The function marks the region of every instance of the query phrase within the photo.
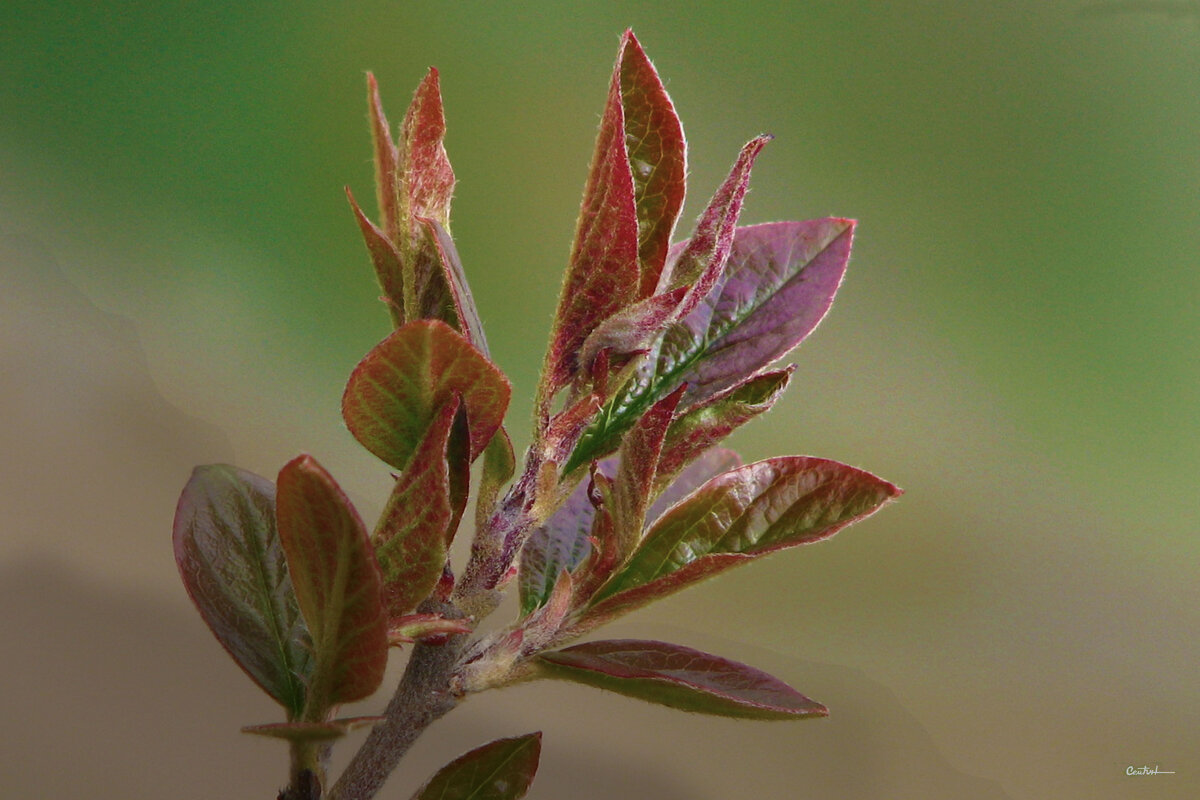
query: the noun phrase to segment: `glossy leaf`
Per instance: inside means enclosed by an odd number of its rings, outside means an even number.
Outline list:
[[[866,517],[901,493],[897,487],[868,473],[833,461],[808,457],[784,456],[757,462],[717,476],[657,520],[627,563],[596,595],[589,617],[607,618],[643,604],[751,558],[828,538],[845,526]]]
[[[413,611],[419,603],[431,594],[441,578],[446,561],[451,531],[452,512],[449,465],[447,461],[448,445],[460,404],[457,398],[452,398],[438,413],[407,468],[397,479],[372,539],[384,582],[384,601],[389,619],[395,619]]]
[[[669,480],[653,502],[646,514],[647,521],[653,523],[668,509],[685,498],[705,483],[718,475],[742,466],[741,458],[735,451],[726,448],[712,447],[696,457]],[[661,470],[664,462],[660,456],[659,470]],[[660,472],[656,477],[655,484],[659,485]]]
[[[327,708],[367,697],[375,691],[382,680],[387,660],[387,628],[383,605],[381,574],[362,522],[333,478],[309,455],[301,455],[284,466],[278,478],[276,513],[279,532],[299,606],[311,633],[315,664],[309,688],[304,722],[322,722]]]
[[[275,485],[258,475],[227,465],[197,466],[180,497],[174,519],[173,542],[176,561],[187,592],[213,633],[242,669],[287,711],[290,720],[301,714],[305,701],[305,685],[313,666],[307,644],[308,632],[294,594],[275,522]]]
[[[639,238],[634,183],[626,148],[625,117],[621,94],[621,60],[619,56],[612,78],[580,210],[574,242],[557,310],[539,394],[544,404],[579,370],[578,355],[587,336],[601,322],[639,299],[640,273],[638,260]]]
[[[654,290],[664,266],[674,228],[684,200],[686,176],[686,145],[681,124],[659,76],[632,31],[625,31],[618,59],[626,148],[633,181],[638,232],[638,257],[641,275],[639,297],[648,297]]]
[[[726,270],[703,302],[666,336],[657,371],[689,385],[683,404],[690,406],[731,386],[790,351],[805,338],[825,316],[840,285],[850,254],[854,225],[852,220],[829,218],[805,222],[770,223],[738,229]]]
[[[470,751],[446,765],[413,796],[413,800],[518,800],[525,795],[536,773],[540,756],[541,732],[536,732],[518,737],[497,740]]]
[[[504,416],[512,389],[498,368],[464,338],[441,321],[423,320],[409,323],[393,332],[361,361],[350,376],[343,398],[342,411],[348,428],[364,447],[392,466],[403,470],[441,408],[457,395],[465,407],[470,430],[470,457],[473,461],[493,437]]]
[[[755,417],[769,410],[782,394],[790,379],[794,366],[781,370],[768,372],[755,376],[679,414],[668,429],[660,457],[655,480],[657,487],[662,488],[691,461],[725,438],[731,432]]]
[[[753,667],[679,645],[655,641],[611,640],[586,643],[540,655],[538,660],[548,676],[577,682],[681,710],[731,717],[759,719],[796,719],[829,715],[824,706],[806,697],[775,677]]]
[[[682,320],[669,326],[635,377],[601,412],[581,437],[570,463],[578,464],[613,453],[621,437],[650,404],[685,383],[689,385],[680,405],[690,408],[747,379],[799,344],[824,317],[840,284],[849,257],[854,221],[829,218],[811,221],[774,223],[737,228],[725,269],[705,299]],[[680,256],[687,244],[673,246],[669,261]]]

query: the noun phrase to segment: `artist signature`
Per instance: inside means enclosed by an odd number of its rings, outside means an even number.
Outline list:
[[[1174,771],[1159,770],[1158,765],[1152,766],[1128,766],[1125,771],[1126,776],[1158,775],[1165,774],[1175,774]]]

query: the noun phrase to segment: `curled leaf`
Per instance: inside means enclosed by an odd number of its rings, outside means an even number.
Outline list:
[[[733,717],[772,720],[828,716],[828,709],[804,696],[782,681],[753,667],[679,645],[655,641],[610,640],[584,643],[561,650],[540,654],[538,661],[547,676],[577,682],[681,710]]]

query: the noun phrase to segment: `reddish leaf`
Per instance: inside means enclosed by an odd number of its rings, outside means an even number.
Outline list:
[[[373,74],[368,72],[368,94],[375,159],[375,169],[377,201],[383,221],[385,238],[396,242],[399,229],[399,213],[397,207],[399,196],[397,166],[399,155],[395,144],[392,139],[388,123],[382,107],[377,82]],[[396,273],[395,277],[399,284],[400,273]],[[396,299],[403,298],[401,293]]]
[[[771,408],[787,386],[794,367],[757,375],[685,411],[672,421],[664,442],[655,480],[656,486],[663,487],[692,460],[726,437],[732,431]]]
[[[621,95],[621,59],[615,67],[580,211],[576,233],[555,319],[539,394],[542,404],[547,404],[560,387],[568,383],[578,368],[577,355],[584,341],[597,324],[639,299],[638,228],[634,184],[625,143],[624,112]]]
[[[649,409],[634,425],[625,437],[618,454],[619,464],[613,487],[612,513],[616,537],[613,548],[618,562],[623,562],[634,550],[641,538],[647,508],[650,502],[655,473],[664,439],[682,392],[681,388],[664,398]]]
[[[686,144],[679,119],[658,74],[630,29],[624,35],[618,60],[626,146],[633,180],[638,231],[638,254],[641,276],[638,297],[647,297],[653,292],[663,268],[674,227],[684,200],[686,175]]]
[[[431,67],[417,90],[404,118],[400,135],[398,168],[401,184],[401,202],[405,216],[411,219],[422,217],[435,220],[444,228],[449,229],[450,202],[456,180],[444,147],[445,123],[437,70]]]
[[[606,350],[612,355],[622,356],[646,349],[663,331],[666,325],[675,318],[688,289],[684,287],[679,289],[652,296],[628,306],[602,322],[588,336],[581,348],[578,361],[582,367],[591,367],[598,354]]]
[[[470,751],[446,765],[413,796],[413,800],[518,800],[525,795],[536,773],[540,756],[541,732],[536,732],[519,737],[497,740]]]
[[[656,474],[655,485],[664,487],[647,512],[646,517],[650,523],[656,520],[668,509],[685,498],[709,480],[718,475],[742,466],[741,458],[735,451],[719,447],[713,447],[692,458],[690,463],[675,474],[665,476],[662,472],[664,459],[660,457],[659,470]],[[664,456],[667,450],[664,443]]]
[[[397,480],[372,538],[375,551],[384,579],[384,596],[388,618],[392,620],[407,614],[432,593],[441,578],[451,535],[452,509],[450,487],[450,471],[447,461],[448,444],[460,403],[453,397],[438,413],[410,463]]]
[[[679,645],[655,641],[613,640],[585,643],[539,656],[539,662],[550,677],[566,679],[682,710],[733,717],[760,719],[795,719],[829,715],[826,708],[797,692],[779,679],[752,667]]]
[[[689,287],[689,291],[680,309],[681,316],[690,312],[710,291],[724,269],[734,241],[735,229],[748,187],[752,166],[759,153],[771,137],[758,136],[743,147],[729,175],[711,199],[702,215],[694,233],[674,258],[669,258],[662,280],[667,288]]]
[[[174,520],[173,540],[175,557],[185,588],[214,635],[247,674],[286,709],[290,720],[299,716],[305,705],[305,683],[312,672],[312,661],[307,647],[308,633],[292,587],[275,522],[275,486],[269,480],[229,465],[197,466],[180,496]]]
[[[331,476],[311,456],[301,455],[284,466],[278,478],[276,513],[279,532],[299,606],[311,633],[315,663],[303,722],[322,722],[326,711],[333,706],[367,697],[375,691],[382,680],[387,660],[387,630],[383,605],[381,575],[361,520]]]
[[[403,259],[392,240],[368,219],[356,201],[350,189],[346,187],[347,196],[354,212],[376,271],[377,277],[384,294],[382,298],[386,305],[396,327],[403,325],[405,320],[404,295],[404,271],[402,263]]]
[[[452,325],[485,355],[489,354],[482,324],[455,245],[446,228],[437,220],[429,218],[418,218],[418,223],[424,227],[428,238],[427,250],[436,255],[439,274],[435,283],[442,295],[440,313],[427,315],[428,318],[438,318]]]
[[[757,462],[717,476],[657,520],[627,563],[594,597],[594,614],[597,618],[634,607],[622,594],[636,591],[637,605],[669,593],[720,570],[741,563],[741,559],[728,559],[727,555],[757,557],[774,551],[827,539],[846,525],[864,518],[901,493],[897,487],[866,472],[828,460],[796,456],[785,456]],[[686,569],[687,582],[671,577]]]
[[[392,466],[403,470],[433,421],[438,411],[457,394],[465,407],[470,429],[470,457],[473,461],[493,437],[505,414],[511,390],[508,382],[496,366],[453,329],[440,321],[424,320],[408,323],[390,334],[361,361],[350,376],[341,407],[348,428],[363,446]]]

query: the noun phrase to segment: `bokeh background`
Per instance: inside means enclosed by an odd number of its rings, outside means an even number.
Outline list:
[[[0,9],[0,778],[9,797],[270,798],[286,776],[284,747],[238,734],[240,725],[275,721],[276,709],[223,654],[186,601],[171,557],[169,521],[193,463],[228,461],[269,476],[300,450],[316,454],[372,518],[385,494],[388,474],[344,432],[337,409],[344,376],[390,327],[341,187],[372,197],[363,71],[376,71],[389,112],[397,117],[429,64],[441,70],[458,189],[452,224],[496,358],[516,386],[510,424],[520,446],[618,37],[632,25],[663,75],[688,132],[691,185],[682,236],[746,139],[765,130],[777,136],[758,162],[744,222],[846,215],[862,220],[848,277],[830,317],[794,355],[799,367],[787,398],[734,440],[747,460],[795,451],[866,466],[908,490],[901,502],[823,545],[779,555],[627,618],[606,635],[668,638],[767,668],[833,709],[830,720],[810,723],[742,723],[679,714],[572,685],[531,685],[478,697],[430,730],[382,796],[403,798],[440,764],[486,739],[544,729],[543,766],[530,798],[1191,798],[1200,796],[1198,302],[1200,298],[1200,5],[1193,2],[929,2],[367,3],[5,0]],[[1129,778],[1126,767],[1146,765],[1174,774]]]

